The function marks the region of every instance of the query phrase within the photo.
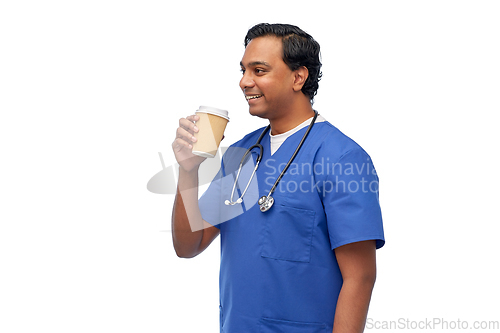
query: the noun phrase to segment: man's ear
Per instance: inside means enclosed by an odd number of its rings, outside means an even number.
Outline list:
[[[293,88],[295,92],[301,91],[302,88],[306,81],[308,77],[308,69],[304,66],[298,68],[298,69],[294,71],[294,81]]]

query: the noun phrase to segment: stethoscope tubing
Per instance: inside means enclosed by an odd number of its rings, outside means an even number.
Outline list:
[[[301,148],[309,133],[318,116],[318,112],[314,110],[315,114],[303,137],[302,138],[293,154],[275,182],[268,195],[266,196],[268,197],[274,192],[282,177],[283,177],[287,170],[290,166]]]
[[[251,182],[257,170],[263,156],[263,147],[260,143],[265,134],[269,131],[271,125],[268,125],[261,133],[256,143],[247,149],[240,162],[238,170],[232,190],[230,200],[225,201],[225,205],[234,205],[243,202],[243,197],[248,189]],[[273,205],[274,201],[271,194],[274,192],[280,181],[292,163],[303,145],[317,118],[318,112],[314,110],[315,115],[298,145],[288,162],[274,183],[267,196],[261,197],[258,202],[260,206],[261,211],[265,212]],[[260,151],[256,160],[256,164],[248,182],[242,194],[236,201],[232,201],[241,170],[246,157],[254,148],[259,148]]]

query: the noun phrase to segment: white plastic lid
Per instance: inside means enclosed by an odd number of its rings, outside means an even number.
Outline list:
[[[218,109],[213,107],[205,106],[200,106],[197,112],[201,112],[216,115],[222,117],[228,120],[229,122],[228,111],[226,110]]]

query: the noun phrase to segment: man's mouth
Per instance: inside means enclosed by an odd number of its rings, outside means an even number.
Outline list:
[[[256,95],[250,96],[249,95],[245,96],[246,100],[248,101],[253,99],[257,99],[263,96],[261,93],[260,95]]]

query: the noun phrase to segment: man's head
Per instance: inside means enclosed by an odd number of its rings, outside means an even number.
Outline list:
[[[321,77],[320,46],[311,36],[299,28],[295,26],[287,24],[273,24],[261,23],[251,28],[247,33],[244,43],[245,47],[254,39],[259,37],[272,36],[279,38],[282,42],[282,59],[288,66],[290,70],[294,71],[303,66],[307,68],[308,76],[301,90],[312,102],[318,88]]]

